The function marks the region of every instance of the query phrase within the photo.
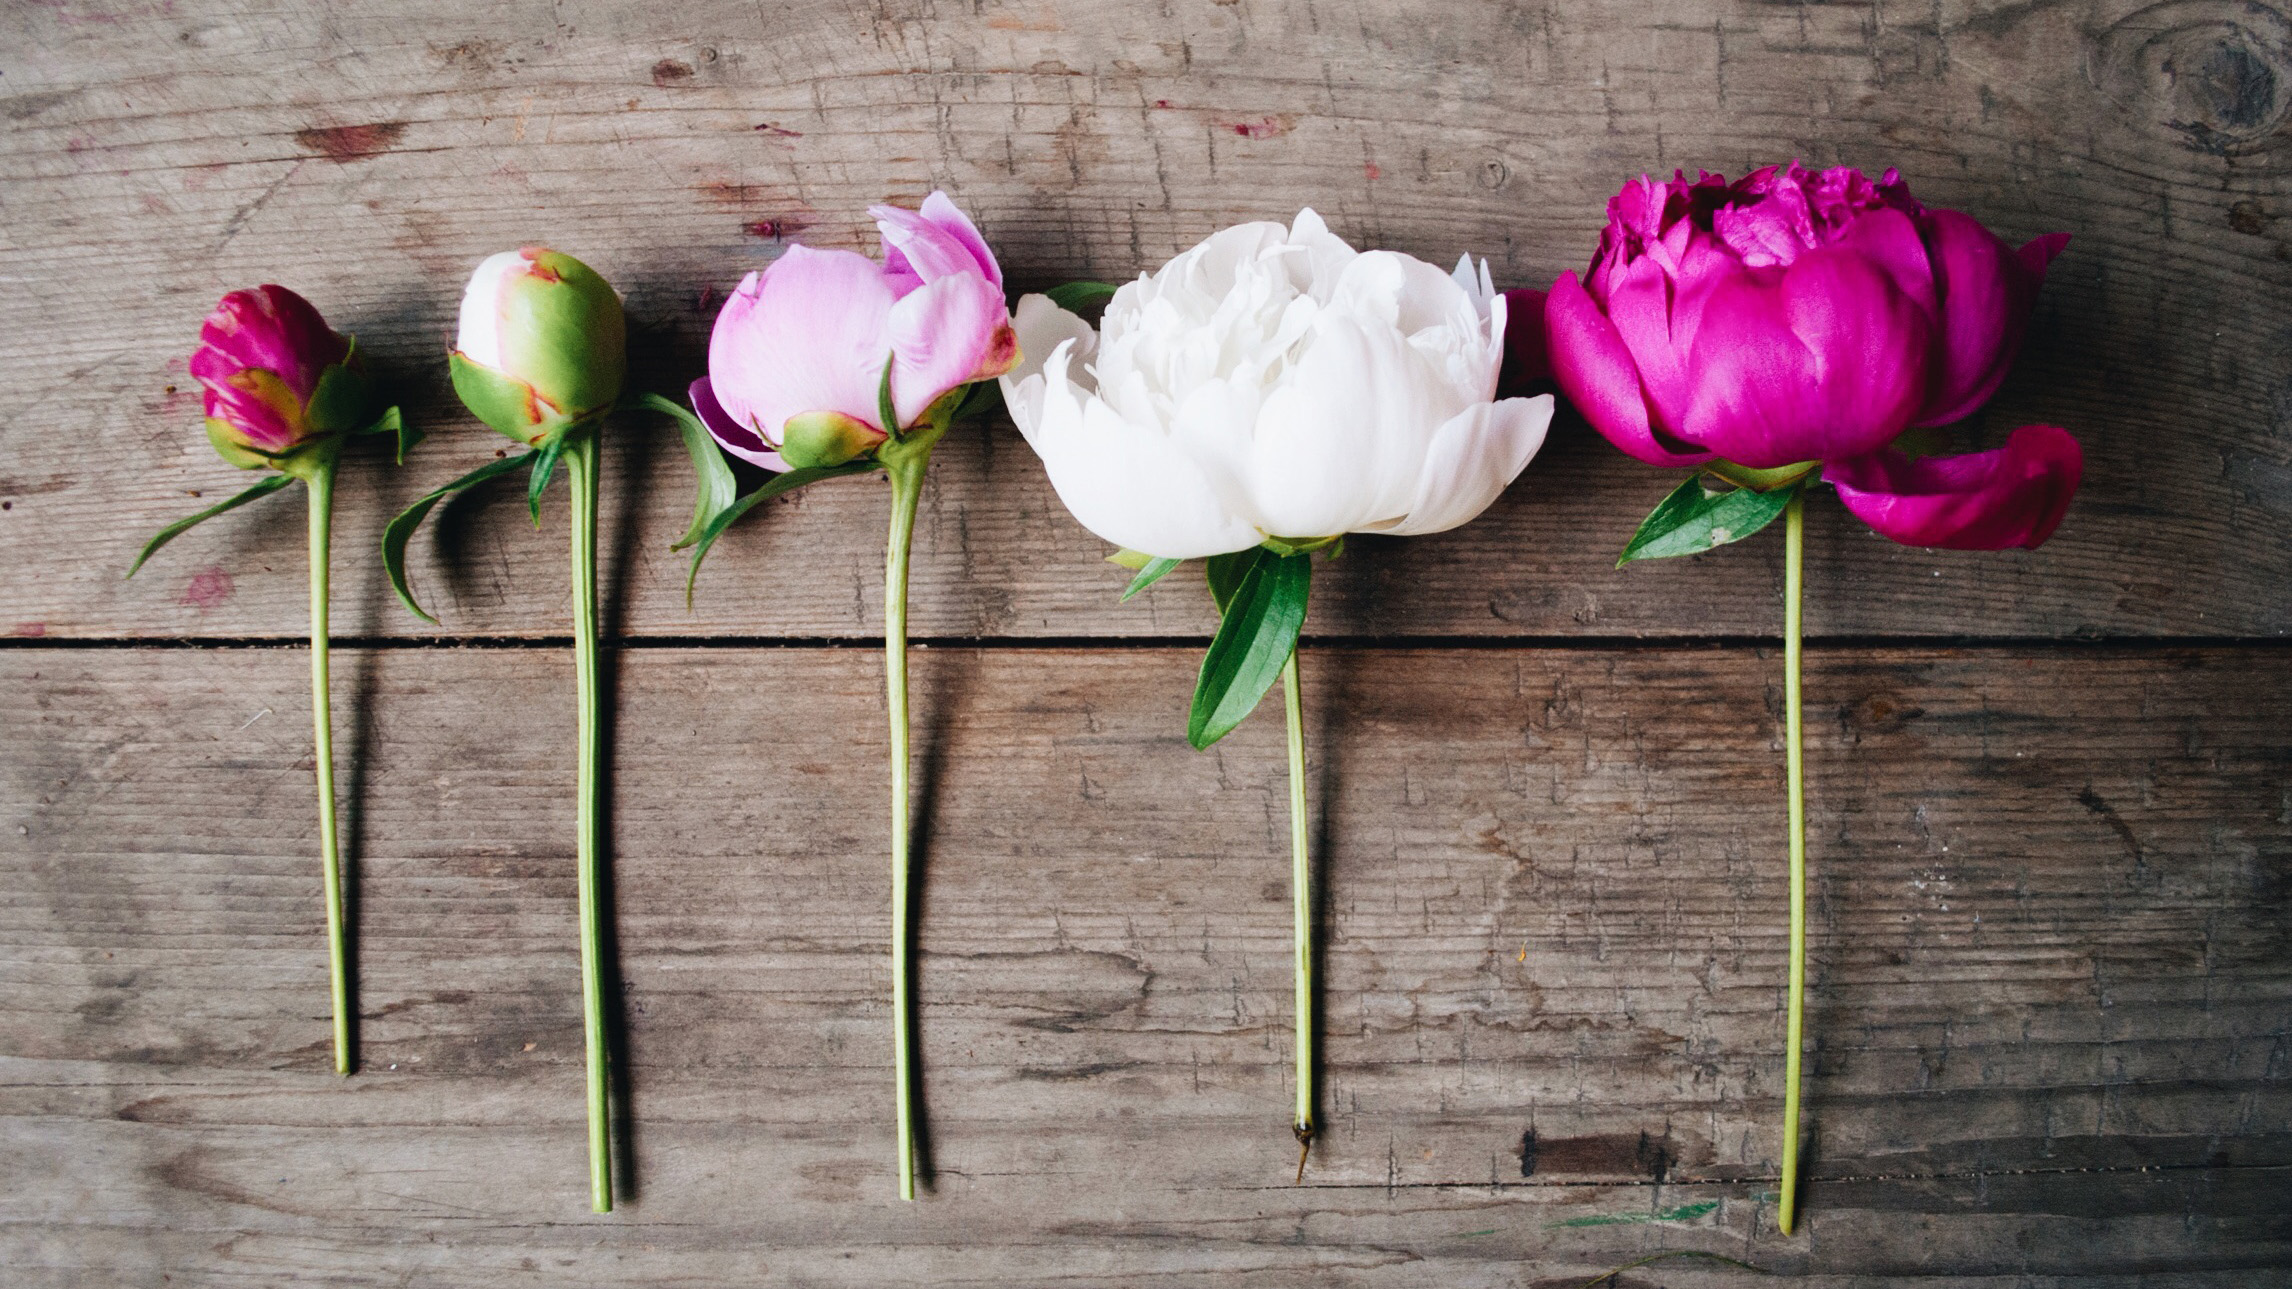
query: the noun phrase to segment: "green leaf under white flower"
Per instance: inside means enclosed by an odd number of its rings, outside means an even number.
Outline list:
[[[1126,602],[1151,586],[1179,566],[1183,561],[1155,556],[1138,569],[1136,574],[1121,596],[1121,601]]]
[[[1211,746],[1245,719],[1277,679],[1294,650],[1306,615],[1311,575],[1309,555],[1282,556],[1259,547],[1239,556],[1249,561],[1229,596],[1221,597],[1224,617],[1200,669],[1189,719],[1188,739],[1197,750]],[[1219,574],[1212,573],[1213,594],[1218,590]],[[1230,576],[1234,567],[1228,564],[1223,575]]]

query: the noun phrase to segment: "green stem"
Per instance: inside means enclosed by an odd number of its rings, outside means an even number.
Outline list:
[[[1805,831],[1802,697],[1803,495],[1794,495],[1785,511],[1785,603],[1786,747],[1788,778],[1789,912],[1789,946],[1784,1128],[1778,1223],[1781,1233],[1790,1235],[1795,1225],[1799,1177],[1799,1138],[1805,959]]]
[[[1296,1111],[1293,1128],[1300,1147],[1297,1180],[1300,1184],[1316,1131],[1314,1116],[1314,1091],[1312,902],[1302,710],[1297,655],[1294,646],[1282,672],[1286,712],[1292,848]]]
[[[885,581],[885,657],[891,769],[892,953],[895,1090],[899,1198],[905,1202],[914,1200],[916,1159],[914,1113],[915,1053],[910,947],[913,936],[911,898],[909,798],[909,721],[906,655],[909,550],[924,476],[935,434],[915,436],[887,444],[878,452],[892,484],[893,498],[887,545]]]
[[[308,488],[308,533],[315,766],[319,813],[323,895],[327,928],[335,1068],[338,1075],[348,1076],[353,1069],[352,1024],[354,1015],[349,995],[346,923],[341,873],[331,730],[330,643],[330,529],[336,452],[320,447],[306,469],[299,471]]]
[[[600,741],[596,564],[599,434],[594,426],[576,430],[564,450],[572,507],[571,541],[575,671],[577,692],[577,893],[584,1023],[589,1169],[593,1212],[610,1212],[613,1206],[609,1104],[610,1055],[604,1021],[602,941],[600,814]]]

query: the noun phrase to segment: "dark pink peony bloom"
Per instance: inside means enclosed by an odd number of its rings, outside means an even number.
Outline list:
[[[233,291],[222,299],[201,328],[201,348],[189,359],[189,373],[202,384],[209,432],[219,451],[239,465],[262,465],[265,454],[285,453],[320,435],[355,427],[328,423],[327,408],[314,417],[312,405],[326,370],[350,362],[351,341],[331,330],[311,303],[287,288],[266,284],[254,289]]]
[[[1991,397],[2016,354],[2047,265],[2069,238],[2055,233],[2012,249],[1966,214],[1922,207],[1891,169],[1875,181],[1850,167],[1814,172],[1795,164],[1759,170],[1731,184],[1719,175],[1632,180],[1610,203],[1608,226],[1587,275],[1563,274],[1546,301],[1549,363],[1560,388],[1601,433],[1634,457],[1664,466],[1736,465],[1760,470],[1821,461],[1857,513],[1896,541],[1975,548],[2038,544],[2057,522],[2079,478],[2076,444],[2057,428],[1969,458],[1914,463],[1897,453],[1878,457],[1907,429],[1958,421]]]

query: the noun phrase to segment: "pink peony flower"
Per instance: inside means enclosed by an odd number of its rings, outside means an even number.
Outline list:
[[[332,331],[311,303],[287,288],[269,284],[226,294],[203,323],[200,347],[189,360],[188,370],[203,385],[208,432],[218,451],[234,464],[254,469],[325,434],[360,428],[370,411],[363,380],[353,380],[319,401],[320,381],[329,368],[344,367],[351,377],[357,376],[350,340]]]

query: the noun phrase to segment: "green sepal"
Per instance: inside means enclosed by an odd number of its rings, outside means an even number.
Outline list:
[[[1120,289],[1114,284],[1085,280],[1066,283],[1048,289],[1043,294],[1062,310],[1081,316],[1088,310],[1103,307]]]
[[[879,420],[885,434],[897,438],[901,432],[892,391],[892,379],[896,358],[896,351],[887,356],[878,388]]]
[[[1754,469],[1723,460],[1716,460],[1701,467],[1704,472],[1715,475],[1740,487],[1762,492],[1775,491],[1802,480],[1820,468],[1821,462],[1812,460],[1767,469]]]
[[[328,366],[320,374],[305,408],[304,421],[313,432],[321,434],[358,433],[373,415],[374,387],[365,374],[352,365],[352,358],[347,353],[343,362]]]
[[[202,522],[283,488],[296,481],[293,476],[281,473],[267,476],[226,501],[166,526],[146,543],[125,576],[130,579],[152,555],[175,537]]]
[[[831,478],[870,472],[879,467],[874,460],[852,462],[837,466],[795,469],[774,476],[754,491],[739,498],[713,515],[697,534],[682,544],[693,546],[693,551],[687,585],[687,608],[691,608],[698,571],[713,542],[735,522],[760,503],[815,482]]]
[[[550,430],[549,421],[557,419],[532,387],[508,375],[472,361],[456,351],[449,355],[449,369],[454,390],[466,408],[483,423],[522,444],[537,446]]]
[[[867,455],[885,440],[885,434],[861,420],[833,410],[820,410],[790,416],[782,427],[778,452],[790,468],[818,468],[844,464]]]
[[[1714,491],[1700,474],[1690,476],[1649,514],[1618,558],[1617,566],[1640,559],[1675,557],[1700,553],[1748,537],[1771,523],[1803,489],[1803,480],[1767,492],[1745,487]]]
[[[205,419],[204,424],[207,436],[215,451],[229,464],[242,469],[263,469],[273,464],[271,456],[241,444],[231,437],[236,431],[223,419],[210,417]]]
[[[1126,548],[1120,548],[1104,558],[1106,562],[1134,571],[1141,570],[1158,558],[1139,551]]]
[[[1259,545],[1263,548],[1281,556],[1307,554],[1341,544],[1342,534],[1316,538],[1292,538],[1268,537]]]
[[[1126,602],[1177,568],[1183,561],[1169,558],[1155,557],[1139,569],[1121,596],[1121,601]]]
[[[680,551],[697,540],[711,517],[734,501],[737,494],[737,483],[731,467],[704,424],[695,413],[670,399],[647,391],[628,401],[629,406],[653,410],[668,416],[677,423],[682,440],[696,474],[695,510],[687,531],[670,547]]]
[[[396,405],[384,410],[374,422],[352,433],[358,436],[367,436],[386,433],[395,435],[394,463],[403,466],[406,454],[424,438],[423,432],[408,423]]]
[[[552,477],[558,461],[565,451],[570,435],[562,430],[548,436],[528,455],[533,465],[528,487],[528,504],[534,527],[540,527],[542,498]]]
[[[534,452],[493,461],[424,496],[394,517],[386,527],[382,541],[382,550],[386,573],[396,594],[407,609],[421,619],[435,624],[437,620],[421,608],[408,589],[404,564],[406,548],[414,531],[438,502],[450,495],[491,479],[531,465]]]
[[[1188,740],[1197,751],[1213,745],[1247,717],[1278,677],[1294,650],[1307,612],[1312,563],[1308,556],[1281,556],[1259,548],[1250,552],[1251,562],[1227,604],[1221,625],[1201,665],[1189,719]]]

